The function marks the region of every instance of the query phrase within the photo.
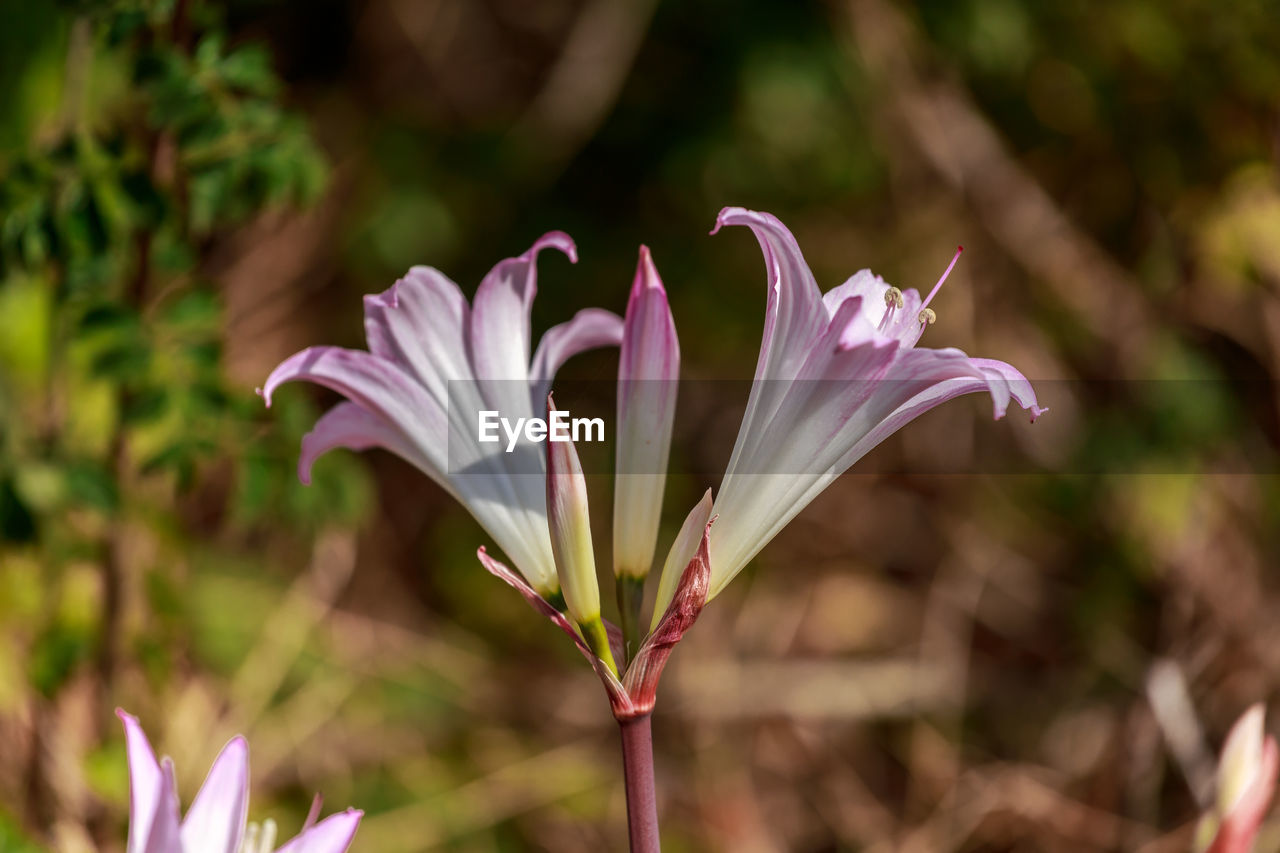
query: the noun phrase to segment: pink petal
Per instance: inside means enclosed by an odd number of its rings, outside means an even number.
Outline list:
[[[206,851],[210,853],[235,853],[239,850],[245,828],[249,787],[248,764],[248,746],[243,737],[236,736],[226,745],[216,759],[205,781],[182,822],[181,838],[184,851]]]
[[[974,359],[955,349],[936,350],[916,349],[904,354],[876,399],[877,421],[836,465],[842,471],[894,432],[923,413],[961,395],[978,392],[990,393],[993,403],[993,417],[1002,418],[1011,400],[1031,412],[1032,421],[1046,410],[1039,406],[1030,384],[1020,372],[1008,364],[990,359]]]
[[[447,425],[443,405],[431,398],[426,389],[397,364],[366,352],[335,347],[311,347],[288,358],[274,369],[264,385],[262,395],[269,406],[274,389],[287,381],[308,381],[330,388],[401,431],[418,452],[410,460],[422,467],[430,466],[442,472],[446,470]]]
[[[844,349],[840,343],[849,322],[861,308],[861,297],[854,296],[842,302],[791,382],[780,383],[778,406],[772,417],[738,439],[741,454],[735,468],[726,473],[715,502],[715,510],[723,520],[712,531],[710,548],[713,570],[710,595],[713,599],[746,564],[817,495],[809,491],[820,482],[828,469],[866,431],[874,427],[875,417],[863,408],[877,394],[884,376],[892,369],[900,351],[896,340],[875,337],[858,347]]]
[[[799,367],[812,341],[827,324],[828,314],[822,303],[822,295],[793,235],[778,219],[770,214],[728,206],[720,212],[712,235],[725,225],[744,225],[751,228],[760,244],[766,264],[768,295],[764,336],[756,373],[756,379],[788,378]]]
[[[388,450],[417,465],[448,489],[452,489],[437,470],[433,470],[432,464],[407,438],[403,432],[381,417],[372,413],[353,402],[345,401],[332,408],[319,419],[311,431],[303,436],[298,464],[298,479],[308,486],[311,481],[311,469],[318,458],[329,451],[340,447],[358,451],[378,447]]]
[[[895,307],[886,324],[882,327],[888,307],[884,299],[891,285],[865,268],[842,284],[826,292],[822,298],[829,315],[834,317],[838,307],[850,298],[857,297],[862,298],[861,309],[848,337],[855,340],[863,340],[871,335],[878,335],[896,340],[904,346],[914,346],[921,336],[924,327],[918,319],[922,299],[918,291],[912,288],[900,291],[903,301],[902,308]]]
[[[127,853],[140,853],[145,850],[158,816],[165,794],[166,781],[149,742],[137,718],[118,708],[115,715],[121,720],[125,732],[130,784],[130,815]]]
[[[773,215],[729,206],[720,212],[712,235],[725,225],[744,225],[750,227],[759,242],[765,260],[768,292],[764,332],[752,391],[743,423],[743,431],[772,416],[780,391],[780,383],[768,381],[791,379],[803,362],[813,341],[827,325],[829,315],[822,301],[822,295],[792,233]],[[736,447],[729,470],[738,456]]]
[[[550,232],[537,240],[530,249],[520,256],[499,262],[483,279],[476,294],[470,328],[471,359],[477,378],[484,380],[500,380],[527,379],[529,375],[531,340],[529,313],[536,291],[536,257],[543,248],[550,247],[560,250],[576,263],[576,249],[572,240],[563,232]]]
[[[460,288],[446,276],[431,267],[416,266],[385,292],[365,297],[365,328],[370,352],[401,366],[427,388],[435,399],[443,405],[447,399],[447,380],[471,379],[467,340],[470,310]]]
[[[596,348],[620,345],[623,338],[623,320],[613,313],[602,309],[590,308],[579,311],[571,320],[552,327],[541,338],[530,369],[530,377],[532,384],[531,397],[536,406],[545,399],[555,374],[568,359],[580,353]]]
[[[163,780],[160,799],[154,820],[144,849],[145,853],[184,853],[182,845],[179,818],[179,806],[172,760],[165,756],[160,765]],[[185,853],[203,853],[198,848]]]
[[[344,853],[350,848],[364,812],[354,809],[349,809],[343,812],[332,815],[315,825],[305,830],[276,851],[276,853]]]
[[[483,566],[491,573],[518,591],[531,606],[567,634],[588,660],[604,685],[615,716],[631,714],[634,709],[631,700],[622,684],[608,667],[594,655],[569,621],[554,607],[544,599],[521,577],[500,562],[489,556],[483,546],[477,550],[477,556]]]
[[[666,294],[647,247],[641,247],[640,258],[627,309],[619,366],[617,408],[618,413],[614,515],[614,573],[643,578],[650,570],[654,555],[662,505],[677,396],[680,361],[679,343]]]

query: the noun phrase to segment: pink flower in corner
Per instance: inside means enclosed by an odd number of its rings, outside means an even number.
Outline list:
[[[763,339],[747,409],[713,509],[721,520],[712,528],[710,544],[711,575],[709,599],[715,597],[775,535],[836,478],[884,439],[919,415],[963,393],[986,392],[992,396],[995,417],[1002,417],[1011,400],[1030,411],[1033,419],[1043,412],[1027,379],[1012,366],[999,361],[969,357],[958,349],[930,349],[915,346],[934,315],[928,306],[942,282],[924,299],[914,289],[899,291],[865,269],[823,294],[790,231],[773,215],[730,207],[720,213],[713,234],[725,225],[745,225],[752,229],[763,251],[769,288]],[[686,524],[695,529],[712,508],[699,504]],[[668,566],[683,566],[692,546],[685,541],[685,552],[668,558]]]
[[[1223,747],[1217,774],[1217,797],[1213,808],[1201,819],[1194,845],[1194,850],[1208,853],[1251,853],[1262,821],[1272,801],[1280,768],[1280,749],[1275,738],[1265,733],[1265,708],[1260,703],[1247,710],[1233,726]]]
[[[185,816],[181,821],[172,761],[166,757],[159,763],[137,719],[120,709],[116,712],[124,725],[130,773],[130,808],[127,853],[316,853],[343,853],[349,849],[363,813],[352,808],[315,823],[318,808],[314,808],[301,833],[282,847],[275,848],[275,824],[271,821],[246,827],[249,785],[248,746],[243,737],[234,737],[220,753]]]
[[[545,462],[541,453],[507,454],[502,444],[481,444],[474,423],[456,423],[482,410],[494,410],[512,421],[544,414],[546,397],[555,373],[568,358],[588,349],[619,344],[623,320],[601,308],[580,310],[572,319],[548,330],[531,356],[530,312],[536,291],[536,258],[543,248],[556,248],[577,262],[573,241],[562,232],[549,232],[519,257],[502,260],[484,277],[470,306],[458,285],[433,267],[416,266],[386,292],[365,297],[365,326],[369,352],[326,346],[308,348],[283,361],[269,376],[261,393],[269,405],[273,391],[282,383],[301,379],[329,387],[348,398],[324,415],[304,439],[299,464],[299,479],[309,483],[311,466],[320,455],[339,446],[359,450],[380,446],[413,463],[467,508],[540,595],[559,601],[559,586],[549,537],[543,477]]]

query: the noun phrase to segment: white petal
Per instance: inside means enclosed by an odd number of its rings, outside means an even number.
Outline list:
[[[205,781],[182,822],[181,833],[183,853],[202,851],[209,853],[238,853],[246,822],[249,787],[248,764],[248,746],[243,737],[235,737],[227,744],[216,759]]]
[[[332,815],[306,830],[280,848],[275,853],[344,853],[350,848],[364,812],[349,808],[347,811]]]

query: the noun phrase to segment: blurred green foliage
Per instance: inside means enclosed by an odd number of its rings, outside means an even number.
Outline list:
[[[0,73],[8,109],[1,127],[8,144],[0,155],[0,413],[0,576],[4,578],[1,704],[11,712],[31,702],[52,707],[70,683],[92,671],[103,683],[104,698],[93,711],[115,739],[111,707],[141,701],[112,682],[123,661],[140,660],[159,687],[185,656],[184,623],[200,608],[173,567],[193,541],[211,532],[191,524],[192,500],[206,516],[225,517],[238,529],[294,530],[303,541],[325,524],[354,522],[366,509],[364,477],[354,465],[326,467],[311,490],[297,489],[292,459],[316,412],[301,399],[285,400],[267,425],[259,399],[227,383],[222,367],[224,318],[221,296],[202,270],[218,236],[269,209],[312,203],[325,186],[327,166],[302,117],[282,107],[280,83],[261,44],[230,44],[219,3],[123,2],[6,5],[6,63]],[[163,543],[148,559],[124,555],[128,528],[140,523]],[[41,819],[44,782],[35,777],[28,798],[10,803],[18,816]],[[233,486],[213,495],[197,489],[210,471],[227,466]],[[125,619],[126,598],[139,583],[150,607]],[[36,699],[11,680],[22,671]]]

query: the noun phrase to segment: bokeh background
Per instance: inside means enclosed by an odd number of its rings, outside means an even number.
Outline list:
[[[279,359],[310,343],[362,344],[360,294],[381,291],[415,262],[441,267],[470,293],[488,267],[555,227],[576,237],[582,261],[543,260],[535,333],[590,304],[622,311],[639,242],[651,245],[671,296],[688,378],[745,378],[754,367],[764,308],[763,264],[748,232],[705,236],[724,204],[771,210],[792,227],[824,287],[867,265],[902,287],[931,285],[959,242],[967,252],[941,296],[927,341],[1013,362],[1035,381],[1052,412],[1033,427],[1020,415],[992,424],[987,400],[961,399],[920,419],[827,491],[710,607],[676,653],[660,693],[655,732],[665,847],[673,851],[1185,850],[1222,734],[1248,703],[1275,698],[1280,682],[1280,498],[1276,374],[1280,367],[1279,15],[1267,0],[832,0],[828,2],[601,0],[63,0],[4,0],[0,23],[0,850],[122,850],[128,784],[115,707],[139,714],[160,750],[174,756],[185,802],[228,736],[243,731],[252,743],[253,819],[275,818],[289,836],[319,789],[329,808],[364,807],[356,851],[618,850],[626,843],[615,729],[595,678],[562,636],[474,563],[483,532],[420,473],[383,452],[326,456],[308,489],[293,478],[298,439],[332,397],[291,385],[268,413],[252,392]],[[698,454],[727,454],[744,400],[708,391],[677,416],[700,427],[676,448],[662,548],[709,479]],[[566,377],[609,377],[617,356],[598,352],[571,362]],[[608,554],[609,483],[593,482],[599,551]],[[1259,849],[1280,849],[1276,826]]]

